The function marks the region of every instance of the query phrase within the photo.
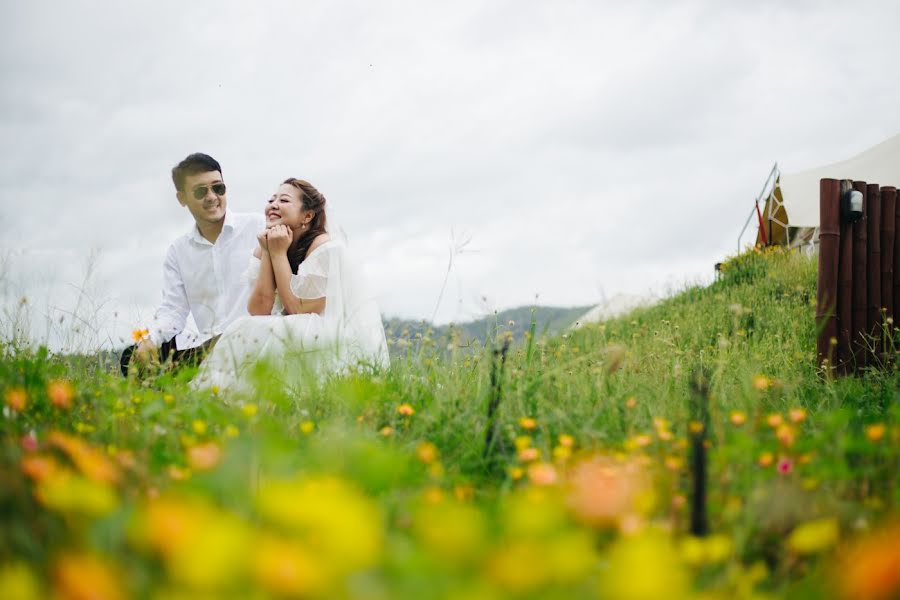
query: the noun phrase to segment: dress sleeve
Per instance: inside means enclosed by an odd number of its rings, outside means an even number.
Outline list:
[[[325,297],[328,283],[328,276],[332,247],[324,246],[301,263],[296,274],[291,278],[291,290],[297,298],[311,300]]]

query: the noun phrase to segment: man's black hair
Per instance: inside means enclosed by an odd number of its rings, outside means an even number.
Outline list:
[[[192,153],[176,165],[172,170],[172,179],[177,191],[181,191],[183,185],[187,176],[214,171],[218,171],[221,175],[222,171],[220,164],[210,156],[202,153]]]

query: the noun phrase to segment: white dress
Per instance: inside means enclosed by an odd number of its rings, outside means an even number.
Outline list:
[[[322,313],[284,315],[281,302],[277,297],[271,316],[247,316],[234,321],[224,332],[202,364],[192,384],[196,388],[209,388],[251,390],[262,381],[288,387],[318,373],[342,371],[357,367],[386,368],[390,362],[380,313],[374,300],[366,293],[360,273],[348,258],[345,243],[332,239],[313,250],[299,266],[298,271],[291,279],[291,290],[297,298],[310,300],[325,297],[325,307]],[[261,261],[251,256],[251,264],[244,276],[246,285],[253,285],[259,273]],[[267,366],[257,370],[259,363]]]

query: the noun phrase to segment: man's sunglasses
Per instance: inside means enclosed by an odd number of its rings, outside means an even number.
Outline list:
[[[204,185],[195,187],[192,192],[195,199],[200,200],[206,197],[208,190],[211,189],[213,193],[219,196],[222,196],[226,194],[226,187],[224,183],[216,183],[208,186]]]

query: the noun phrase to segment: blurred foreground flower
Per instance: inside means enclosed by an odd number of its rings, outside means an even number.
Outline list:
[[[39,600],[45,596],[41,592],[39,582],[30,567],[25,562],[17,562],[0,566],[0,598],[23,600]]]
[[[254,576],[264,590],[278,596],[305,597],[320,595],[326,588],[330,575],[326,565],[313,553],[293,541],[265,535],[256,543],[253,564]]]
[[[865,431],[866,436],[870,441],[877,442],[883,439],[886,431],[886,426],[882,423],[877,423],[866,426]]]
[[[36,497],[44,506],[62,513],[83,515],[91,517],[96,517],[108,514],[118,507],[118,498],[112,488],[104,483],[90,480],[64,469],[39,482],[35,492]]]
[[[216,443],[212,442],[205,443],[190,447],[187,451],[187,460],[191,468],[197,471],[206,471],[212,469],[220,462],[222,455],[222,450]]]
[[[677,600],[689,597],[689,580],[669,539],[663,535],[652,531],[637,536],[620,538],[611,548],[608,559],[608,569],[601,575],[601,585],[606,597],[618,600]]]
[[[486,545],[486,524],[481,511],[467,504],[439,499],[429,501],[427,497],[416,510],[413,519],[413,530],[416,537],[428,551],[446,565],[453,567],[471,564],[479,559]]]
[[[83,474],[94,481],[109,483],[116,483],[120,477],[119,471],[101,450],[93,447],[82,439],[54,430],[48,437],[49,443],[64,451]]]
[[[849,600],[888,600],[900,597],[900,524],[895,523],[872,534],[855,543],[843,557],[836,571],[840,574],[842,595]]]
[[[397,407],[397,411],[399,415],[406,416],[411,416],[415,414],[415,410],[411,405],[407,404],[402,404]]]
[[[570,474],[567,501],[570,508],[579,520],[594,526],[605,526],[619,524],[623,519],[645,511],[648,503],[652,503],[652,495],[649,485],[649,479],[640,466],[634,461],[620,461],[604,456],[595,456],[576,465]]]
[[[127,597],[119,576],[109,562],[94,555],[82,554],[65,554],[57,560],[54,571],[55,588],[59,598],[67,600],[114,600]]]
[[[798,526],[792,531],[787,540],[787,547],[797,554],[806,555],[815,554],[831,548],[837,543],[839,535],[839,527],[836,518],[823,518],[804,523]]]
[[[382,520],[376,506],[371,500],[349,484],[339,479],[325,477],[313,479],[264,482],[260,487],[258,498],[258,508],[262,516],[274,524],[291,529],[305,539],[313,551],[345,572],[351,572],[374,565],[380,558],[383,548]]]

